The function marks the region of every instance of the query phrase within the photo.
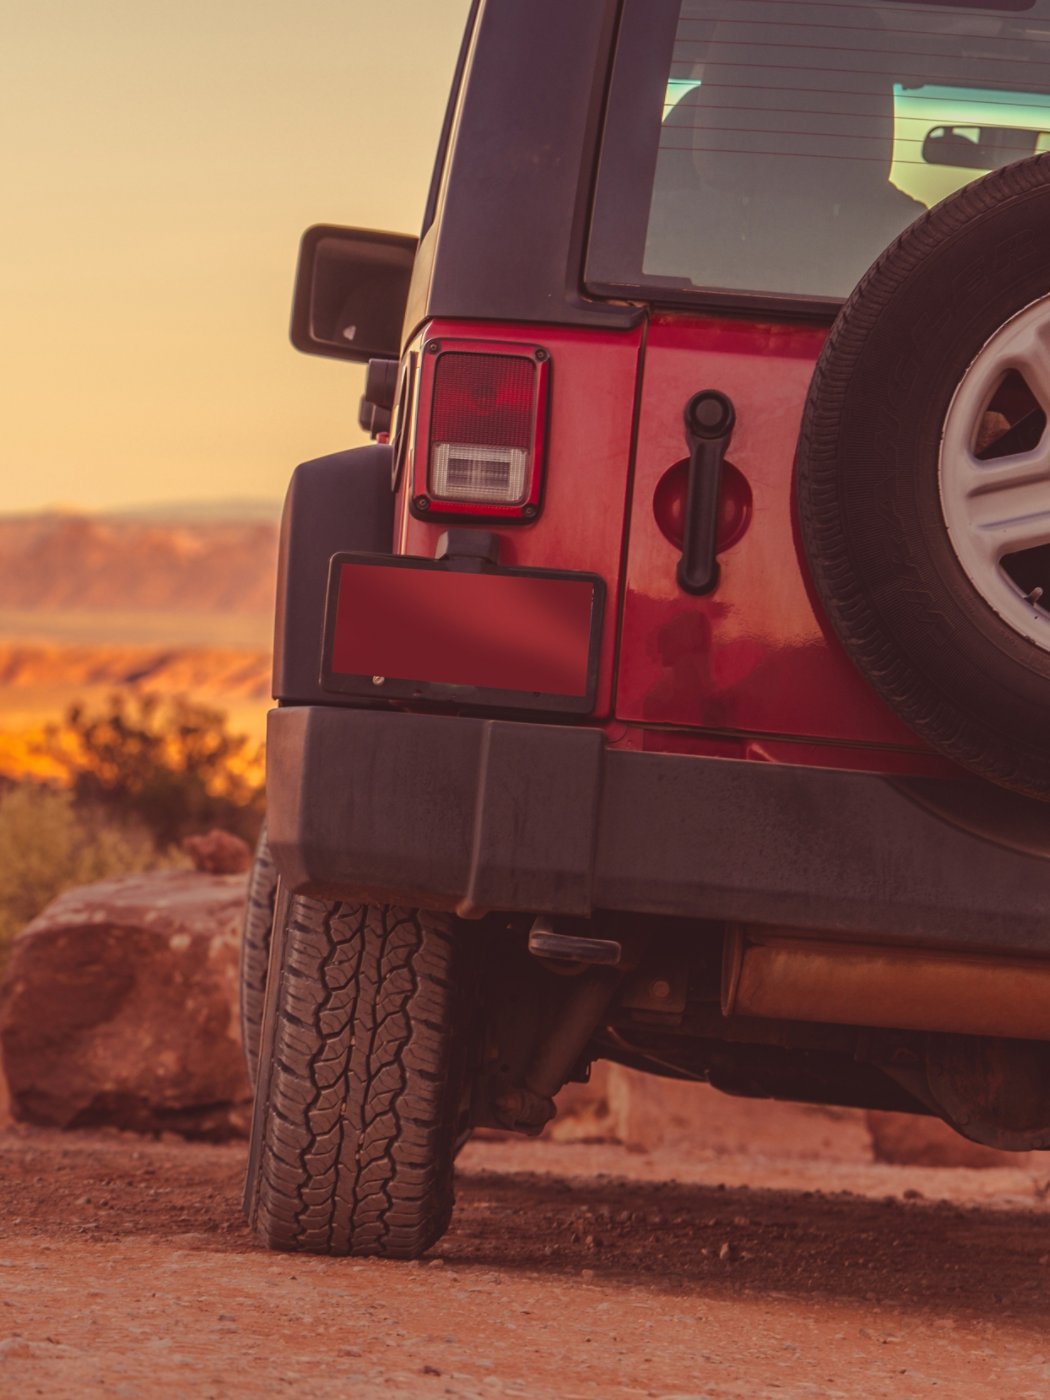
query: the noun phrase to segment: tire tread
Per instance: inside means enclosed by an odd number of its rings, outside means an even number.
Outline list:
[[[277,872],[269,847],[267,831],[264,825],[259,837],[249,875],[240,956],[239,1002],[242,1045],[249,1082],[254,1091],[256,1084],[268,967],[278,879]]]
[[[257,1102],[254,1130],[262,1136],[254,1214],[256,1232],[273,1248],[415,1259],[446,1230],[453,1205],[452,1178],[456,1111],[454,970],[457,950],[446,917],[407,909],[346,903],[326,904],[297,896],[290,903],[284,964],[275,995],[274,1051],[266,1102]]]

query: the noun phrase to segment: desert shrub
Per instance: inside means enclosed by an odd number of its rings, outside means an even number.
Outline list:
[[[0,961],[9,940],[58,894],[67,889],[109,877],[190,863],[180,852],[159,850],[150,831],[141,825],[118,821],[103,813],[78,806],[71,791],[27,781],[0,792]]]
[[[62,726],[52,726],[46,740],[48,757],[62,766],[77,803],[147,827],[160,847],[166,847],[188,836],[217,826],[254,842],[261,824],[263,805],[261,748],[246,736],[231,733],[225,713],[184,698],[165,699],[151,694],[114,695],[100,712],[74,705]]]

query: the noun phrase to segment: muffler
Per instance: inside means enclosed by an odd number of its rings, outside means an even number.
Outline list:
[[[788,1020],[1050,1041],[1050,961],[986,956],[835,942],[816,936],[737,926],[727,932],[723,959],[721,1001],[723,1014]]]

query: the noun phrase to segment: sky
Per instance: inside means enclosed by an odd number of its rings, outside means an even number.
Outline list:
[[[286,333],[298,240],[303,228],[318,221],[417,233],[468,0],[22,0],[0,0],[0,179],[4,193],[0,222],[0,514],[59,507],[105,508],[158,501],[280,497],[296,462],[364,441],[355,421],[363,374],[357,366],[294,352]]]

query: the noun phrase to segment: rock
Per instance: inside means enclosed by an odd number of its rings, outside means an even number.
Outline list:
[[[186,837],[181,843],[181,849],[190,856],[196,871],[218,875],[240,874],[249,871],[252,861],[252,851],[248,844],[239,837],[219,829],[213,829],[205,834]]]
[[[662,1078],[599,1061],[588,1084],[567,1086],[557,1097],[558,1116],[544,1134],[557,1141],[618,1140],[635,1151],[684,1150],[720,1155],[764,1156],[775,1160],[808,1159],[843,1162],[865,1162],[952,1167],[1024,1167],[1032,1154],[999,1151],[968,1141],[938,1119],[913,1115],[805,1105],[729,1096],[703,1084]]]
[[[1006,1166],[1013,1167],[1023,1166],[1030,1160],[1030,1154],[1002,1151],[969,1141],[938,1118],[889,1112],[868,1111],[867,1118],[875,1159],[888,1164],[942,1167],[966,1167],[983,1169]]]
[[[120,878],[66,892],[15,938],[0,995],[0,1052],[15,1120],[68,1128],[107,1125],[144,1132],[174,1131],[186,1136],[220,1140],[245,1134],[250,1096],[239,1041],[238,962],[245,877],[169,871]]]
[[[705,1084],[658,1077],[613,1064],[598,1063],[587,1086],[568,1086],[558,1097],[559,1115],[547,1133],[558,1141],[616,1139],[635,1151],[654,1151],[662,1147],[717,1154],[757,1154],[778,1158],[813,1158],[838,1161],[871,1161],[871,1144],[862,1111],[741,1098],[727,1095]],[[562,1105],[569,1088],[568,1116]]]
[[[557,1116],[546,1127],[544,1136],[557,1142],[590,1142],[613,1141],[617,1139],[616,1127],[611,1118],[608,1097],[608,1079],[612,1067],[607,1061],[597,1061],[591,1066],[590,1077],[586,1083],[568,1083],[559,1092],[556,1099]]]
[[[11,1110],[10,1096],[5,1076],[2,1070],[2,1063],[0,1063],[0,1131],[10,1126],[14,1120]]]

